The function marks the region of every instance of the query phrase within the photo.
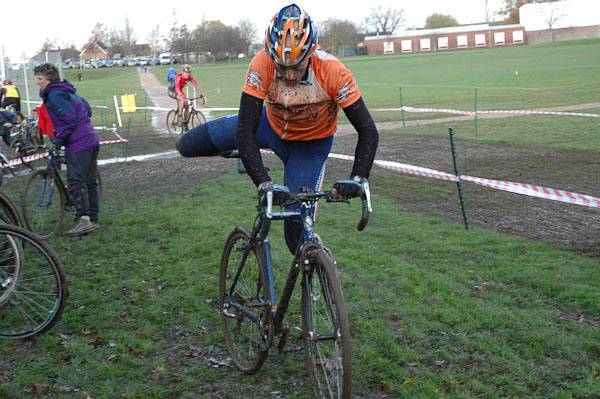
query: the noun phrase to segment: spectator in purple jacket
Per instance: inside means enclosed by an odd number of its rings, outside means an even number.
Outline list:
[[[91,109],[87,101],[77,94],[72,84],[66,80],[60,80],[59,72],[54,65],[46,63],[34,68],[34,74],[41,89],[40,93],[56,131],[55,144],[57,148],[64,146],[67,169],[67,177],[68,187],[75,204],[75,217],[76,225],[66,233],[70,236],[78,236],[86,234],[98,228],[99,206],[99,197],[97,179],[97,161],[99,150],[99,139],[91,123]]]

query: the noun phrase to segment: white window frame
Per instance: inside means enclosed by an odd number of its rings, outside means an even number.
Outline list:
[[[507,44],[506,43],[506,36],[504,31],[500,31],[502,32],[494,32],[494,45],[498,46]]]
[[[466,35],[460,35],[458,36],[457,37],[457,48],[467,48],[468,46],[468,36]]]
[[[517,31],[513,31],[512,34],[513,43],[523,43],[524,41],[524,32],[521,30]]]
[[[475,35],[475,43],[476,47],[485,47],[486,45],[486,34],[480,33]]]
[[[448,49],[449,39],[448,37],[438,37],[438,49],[442,50],[447,49]]]
[[[383,42],[383,54],[386,55],[390,54],[394,54],[394,42],[392,41],[390,42]]]
[[[420,39],[420,51],[431,51],[431,39],[429,38],[424,38]]]
[[[408,39],[410,40],[402,40],[401,43],[401,51],[404,53],[412,52],[412,40]]]

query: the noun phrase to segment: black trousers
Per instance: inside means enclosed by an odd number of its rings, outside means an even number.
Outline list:
[[[99,189],[97,179],[97,161],[99,148],[77,152],[66,156],[68,189],[73,199],[76,208],[75,215],[75,219],[79,219],[82,216],[89,216],[92,222],[98,223],[99,214]]]

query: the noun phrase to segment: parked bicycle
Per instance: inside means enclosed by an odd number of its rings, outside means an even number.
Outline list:
[[[200,110],[196,108],[196,100],[201,99],[203,105],[206,101],[204,96],[197,97],[188,99],[188,110],[186,110],[184,106],[181,123],[178,119],[177,109],[171,110],[167,113],[166,121],[168,132],[171,134],[182,134],[193,128],[202,124],[206,123],[206,119],[204,115]]]
[[[54,234],[60,233],[62,229],[66,210],[74,207],[74,202],[65,184],[65,178],[62,171],[62,166],[64,162],[63,155],[56,151],[49,151],[47,168],[35,170],[29,177],[22,195],[21,205],[26,226],[43,238],[48,238]],[[100,173],[98,170],[97,178],[99,195],[101,196],[102,188]]]
[[[14,132],[11,138],[10,146],[14,153],[14,159],[19,159],[21,168],[16,168],[19,169],[28,168],[29,170],[33,170],[32,161],[28,161],[27,157],[40,151],[40,149],[43,144],[43,138],[39,133],[37,127],[37,120],[34,118],[25,118],[22,123],[13,129]]]
[[[347,313],[336,263],[331,252],[323,243],[314,230],[314,214],[317,202],[324,198],[329,202],[349,202],[333,199],[330,192],[304,190],[296,194],[290,194],[287,187],[275,185],[273,192],[267,192],[266,205],[259,200],[258,214],[252,231],[238,225],[227,237],[221,261],[219,292],[221,315],[226,345],[235,364],[245,373],[254,373],[260,369],[272,344],[274,336],[281,335],[278,348],[281,353],[285,346],[289,332],[283,321],[297,278],[301,275],[302,294],[301,298],[302,330],[307,367],[316,398],[347,398],[351,396],[352,372],[351,362],[352,348]],[[268,234],[272,220],[283,220],[301,215],[303,222],[303,238],[297,249],[280,299],[276,297],[271,251]],[[360,231],[366,226],[371,212],[370,190],[367,182],[343,181],[362,186],[362,218],[357,227]],[[299,211],[273,212],[273,205],[287,206],[299,203]]]
[[[22,228],[12,225],[0,224],[0,338],[9,338],[26,339],[49,330],[59,319],[64,309],[68,295],[67,283],[60,260],[54,251],[38,236]]]

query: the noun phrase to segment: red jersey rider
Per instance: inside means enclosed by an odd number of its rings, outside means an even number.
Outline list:
[[[187,64],[182,67],[182,72],[176,75],[175,81],[175,85],[176,97],[178,104],[178,108],[177,113],[179,122],[182,123],[182,110],[185,106],[185,111],[186,111],[184,120],[186,120],[189,112],[189,105],[188,100],[183,90],[186,85],[191,82],[195,86],[201,98],[203,96],[206,102],[206,98],[203,94],[196,79],[191,73],[192,69],[190,65]]]

